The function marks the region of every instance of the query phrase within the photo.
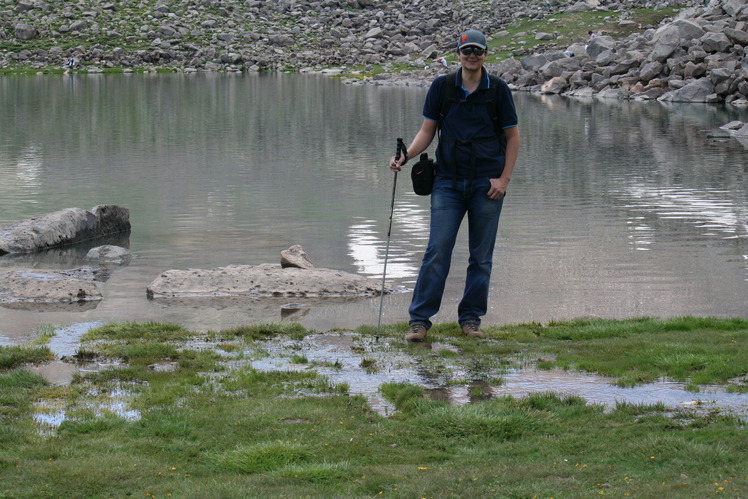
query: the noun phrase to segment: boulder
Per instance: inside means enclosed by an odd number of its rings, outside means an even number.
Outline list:
[[[565,90],[569,87],[569,85],[566,79],[560,76],[557,76],[544,83],[541,87],[541,93],[548,94],[559,94]]]
[[[131,227],[129,219],[129,209],[113,205],[99,205],[94,207],[89,211],[79,208],[69,208],[26,220],[0,225],[0,255],[11,253],[29,253],[41,251],[45,249],[72,244],[105,236],[129,231]]]
[[[38,31],[34,26],[27,24],[20,23],[22,24],[17,24],[14,28],[14,35],[16,39],[23,40],[30,40],[37,36]]]
[[[680,102],[697,102],[702,103],[711,101],[711,96],[714,92],[714,84],[707,78],[701,78],[687,84],[681,88],[667,93],[657,99],[661,101]]]
[[[341,271],[320,268],[304,269],[293,267],[284,268],[276,264],[262,264],[257,266],[243,265],[232,265],[208,270],[194,269],[181,270],[177,269],[165,271],[148,285],[146,292],[149,298],[214,297],[242,296],[259,298],[264,297],[339,297],[372,296],[381,294],[381,288],[376,280]],[[385,293],[392,292],[388,288]]]
[[[732,47],[733,43],[724,33],[708,33],[700,38],[701,45],[704,50],[709,53],[728,52],[731,47]]]
[[[748,32],[729,28],[725,28],[724,33],[733,43],[738,44],[744,46],[748,45]]]
[[[22,302],[51,303],[55,302],[70,303],[88,301],[97,301],[102,299],[102,295],[94,281],[82,279],[59,272],[52,271],[32,270],[25,269],[4,272],[0,273],[0,303],[15,303]]]
[[[615,48],[615,40],[611,37],[606,35],[602,35],[596,37],[590,41],[586,48],[586,51],[589,56],[594,59],[604,51],[613,51]]]

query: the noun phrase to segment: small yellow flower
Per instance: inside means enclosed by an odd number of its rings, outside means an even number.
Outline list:
[[[425,467],[418,467],[419,470],[426,470],[429,468]]]

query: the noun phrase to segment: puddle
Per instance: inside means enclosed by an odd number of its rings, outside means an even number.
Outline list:
[[[399,340],[383,339],[377,342],[373,337],[349,333],[312,334],[301,340],[282,338],[226,348],[221,344],[198,338],[185,343],[184,349],[211,349],[221,354],[230,368],[248,366],[261,371],[312,370],[328,379],[332,385],[347,384],[349,394],[364,396],[371,407],[381,415],[390,416],[395,408],[380,395],[379,388],[386,383],[409,383],[421,386],[432,399],[459,405],[502,396],[522,397],[535,393],[553,392],[563,396],[578,396],[593,404],[600,404],[610,409],[621,403],[654,405],[660,403],[672,409],[691,410],[702,412],[717,411],[748,419],[748,394],[727,393],[721,386],[702,386],[699,393],[686,391],[683,383],[661,381],[625,389],[613,385],[610,378],[588,373],[558,370],[545,371],[528,368],[508,370],[498,362],[477,372],[464,365],[456,347],[432,342],[427,348],[439,358],[436,369],[410,353]],[[112,413],[129,420],[140,418],[139,412],[129,408],[129,395],[125,388],[117,387],[113,392],[89,394],[83,407],[76,407],[76,411],[83,409],[96,414]],[[29,369],[42,375],[52,384],[61,385],[68,384],[76,373],[93,372],[119,364],[115,362],[68,363],[59,360]],[[100,323],[82,323],[57,330],[48,345],[59,359],[70,358],[77,352],[81,336]],[[57,428],[66,417],[65,407],[56,407],[57,401],[42,401],[36,406],[34,418],[44,429]],[[155,370],[168,372],[177,369],[176,362],[161,362],[151,366]]]
[[[140,411],[130,408],[131,392],[120,385],[107,392],[97,391],[92,391],[86,395],[86,398],[72,408],[67,407],[67,401],[63,399],[45,399],[34,404],[33,419],[38,423],[41,434],[52,434],[66,419],[76,419],[69,416],[70,411],[91,413],[94,417],[100,417],[106,414],[112,414],[128,421],[137,421],[140,417]]]
[[[69,385],[74,375],[78,373],[95,372],[118,364],[111,362],[91,362],[79,363],[66,361],[74,356],[78,350],[81,337],[90,330],[104,324],[99,322],[91,322],[87,323],[80,323],[65,327],[55,329],[54,334],[46,344],[58,360],[42,364],[26,367],[29,371],[41,375],[52,385]]]
[[[610,378],[588,373],[558,370],[544,371],[528,368],[519,370],[487,372],[481,373],[483,379],[475,380],[461,365],[451,366],[450,380],[430,373],[421,366],[406,352],[385,342],[376,343],[371,339],[353,334],[333,335],[312,335],[299,342],[282,340],[263,343],[261,347],[269,352],[271,356],[251,362],[253,368],[264,371],[313,369],[320,374],[327,376],[333,384],[348,383],[350,395],[363,395],[374,409],[382,415],[390,415],[394,409],[377,391],[382,384],[399,382],[417,384],[424,387],[430,398],[456,405],[471,403],[493,397],[507,396],[522,397],[536,393],[553,392],[563,396],[579,396],[591,404],[599,404],[612,409],[619,403],[644,404],[652,405],[661,403],[670,408],[694,409],[700,411],[717,410],[742,417],[748,417],[748,394],[728,393],[720,386],[701,386],[698,393],[686,391],[683,383],[662,381],[624,389],[613,385]],[[446,349],[453,350],[452,346],[433,343],[430,348],[434,351]],[[364,358],[379,369],[372,371],[361,366]],[[293,356],[304,356],[307,363],[292,363]],[[493,384],[483,380],[502,378],[503,384]],[[340,368],[324,366],[335,362]]]
[[[394,407],[379,394],[379,387],[386,383],[418,383],[424,385],[429,383],[419,373],[413,358],[399,349],[395,349],[386,341],[376,343],[374,339],[352,334],[329,335],[311,335],[301,341],[279,340],[262,343],[260,347],[270,352],[270,356],[250,363],[253,368],[261,371],[284,370],[303,370],[312,369],[316,372],[327,377],[333,385],[347,383],[350,395],[363,395],[374,410],[383,415],[388,415],[394,412]],[[294,356],[304,357],[308,361],[304,363],[292,363]]]
[[[505,384],[498,386],[490,386],[490,396],[496,397],[505,396],[523,397],[531,394],[553,392],[563,396],[579,396],[591,404],[600,404],[612,409],[618,403],[647,404],[661,403],[670,408],[697,409],[702,411],[717,410],[742,417],[748,416],[748,394],[728,393],[720,386],[700,386],[697,393],[686,391],[683,383],[664,381],[624,388],[612,385],[609,378],[593,374],[560,370],[542,371],[533,369],[514,370],[504,376]],[[471,385],[459,387],[454,387],[447,390],[447,399],[454,404],[464,404],[472,401],[469,392]]]

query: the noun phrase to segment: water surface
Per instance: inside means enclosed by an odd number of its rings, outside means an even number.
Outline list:
[[[111,242],[130,248],[135,258],[101,286],[105,298],[98,304],[54,306],[0,305],[0,343],[16,343],[38,326],[133,320],[174,322],[198,331],[269,321],[296,321],[320,331],[377,323],[379,298],[348,300],[248,299],[148,301],[145,287],[164,270],[278,262],[281,250],[300,243],[316,266],[343,270],[381,279],[394,177],[387,167],[397,136],[409,141],[418,129],[425,89],[350,86],[326,77],[303,75],[103,75],[8,77],[0,79],[0,224],[75,206],[87,209],[97,204],[119,204],[131,210],[132,233]],[[499,231],[487,324],[499,324],[593,316],[612,318],[695,315],[748,317],[748,150],[736,140],[714,141],[703,132],[737,119],[748,122],[748,111],[715,106],[568,99],[515,94],[522,133],[521,155],[510,186]],[[388,284],[407,290],[384,299],[383,322],[405,321],[412,288],[428,233],[428,199],[412,194],[407,173],[398,175],[387,277]],[[0,270],[27,268],[65,269],[80,266],[93,243],[32,255],[0,257]],[[458,243],[442,309],[434,321],[455,321],[467,257],[464,240]],[[289,301],[302,302],[298,311],[282,308]]]

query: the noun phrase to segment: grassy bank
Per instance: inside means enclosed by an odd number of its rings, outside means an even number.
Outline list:
[[[77,355],[79,361],[99,360],[112,367],[77,375],[68,386],[51,386],[24,367],[50,358],[45,346],[0,347],[0,497],[571,497],[745,497],[748,493],[748,435],[745,418],[665,406],[620,404],[613,408],[587,404],[582,398],[545,393],[521,398],[494,398],[478,389],[480,379],[497,385],[508,369],[528,365],[600,372],[627,386],[664,378],[683,381],[696,390],[704,384],[724,384],[728,390],[744,393],[748,387],[748,320],[688,318],[675,319],[591,320],[485,328],[486,341],[462,339],[455,324],[440,324],[430,332],[432,345],[410,345],[401,341],[404,324],[383,327],[379,342],[372,341],[373,328],[364,327],[352,335],[353,347],[366,369],[390,370],[376,355],[378,349],[392,356],[407,355],[421,370],[448,382],[470,385],[472,403],[454,406],[427,397],[421,385],[389,382],[379,389],[398,411],[388,418],[376,413],[362,396],[349,395],[347,384],[332,384],[305,355],[303,339],[313,333],[297,325],[261,325],[200,335],[172,325],[127,323],[104,326],[85,334]],[[282,341],[299,347],[283,369],[259,371],[251,361],[269,356],[269,344]],[[65,416],[54,423],[42,417],[53,413]],[[351,334],[332,330],[325,335]]]

